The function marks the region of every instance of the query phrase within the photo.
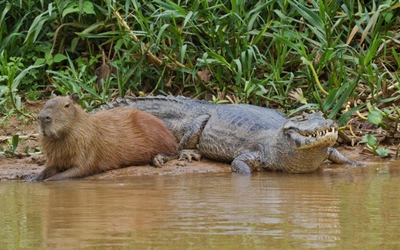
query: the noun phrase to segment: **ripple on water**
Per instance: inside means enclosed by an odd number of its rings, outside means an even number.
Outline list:
[[[376,249],[380,247],[394,247],[400,244],[397,236],[400,232],[399,168],[396,161],[359,169],[333,167],[312,174],[292,175],[277,173],[257,173],[251,176],[243,176],[229,173],[219,174],[188,174],[184,175],[139,177],[109,180],[86,180],[51,183],[28,183],[8,182],[0,183],[0,192],[2,199],[0,210],[0,245],[7,249],[35,248],[43,249],[110,248],[131,248],[188,249],[208,249],[212,248],[235,249],[263,249],[267,246],[272,249],[326,248],[347,249],[351,248]],[[382,167],[388,169],[383,174],[375,169]]]

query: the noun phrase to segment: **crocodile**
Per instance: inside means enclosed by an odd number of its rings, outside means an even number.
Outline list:
[[[102,109],[108,109],[119,106],[130,106],[152,114],[162,119],[171,130],[179,144],[179,148],[183,150],[196,149],[203,156],[218,161],[231,163],[232,172],[247,174],[264,169],[275,171],[281,171],[289,173],[306,173],[316,171],[325,160],[337,163],[343,163],[358,166],[364,165],[347,158],[332,147],[336,142],[338,135],[338,126],[333,120],[325,119],[321,112],[300,115],[288,118],[278,111],[273,109],[246,104],[216,104],[209,102],[182,97],[164,96],[149,96],[147,97],[135,97],[119,98],[114,102],[104,105]]]

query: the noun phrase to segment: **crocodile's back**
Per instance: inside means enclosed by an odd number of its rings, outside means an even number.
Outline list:
[[[197,117],[207,114],[215,108],[213,104],[205,101],[195,100],[183,97],[163,96],[149,96],[145,97],[130,97],[121,100],[121,105],[133,107],[153,115],[163,120],[163,121],[171,130],[178,142],[179,142],[194,122]],[[118,105],[114,101],[114,105]]]
[[[273,109],[256,106],[245,104],[233,104],[228,106],[225,108],[221,108],[216,112],[220,115],[217,116],[233,124],[237,124],[235,126],[243,127],[251,132],[259,130],[263,130],[278,129],[285,123],[287,119],[282,113],[278,111]]]
[[[283,114],[276,110],[243,104],[232,104],[230,105],[218,105],[218,107],[213,113],[206,125],[200,138],[199,147],[200,151],[207,157],[218,160],[231,161],[238,155],[241,154],[244,148],[249,149],[263,140],[260,138],[256,139],[258,135],[263,134],[263,137],[267,136],[266,140],[274,141],[274,136],[283,125],[287,119]]]
[[[129,106],[137,108],[144,111],[152,114],[162,119],[164,118],[173,119],[181,119],[189,117],[195,117],[204,114],[210,105],[208,102],[198,100],[194,100],[187,98],[183,97],[163,96],[149,96],[145,97],[129,97],[125,100],[129,103]]]

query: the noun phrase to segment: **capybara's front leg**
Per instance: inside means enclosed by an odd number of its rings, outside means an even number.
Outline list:
[[[56,167],[50,166],[48,166],[34,178],[34,181],[42,181],[57,174],[62,171],[62,170]]]
[[[56,174],[49,178],[45,179],[45,181],[55,181],[68,179],[81,178],[88,176],[95,173],[88,173],[81,168],[79,167],[73,167],[61,172]]]

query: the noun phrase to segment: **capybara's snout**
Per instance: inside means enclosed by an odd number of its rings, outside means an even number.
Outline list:
[[[39,113],[38,118],[39,122],[43,127],[43,125],[51,123],[52,119],[51,115],[48,111],[44,110],[43,110]]]

